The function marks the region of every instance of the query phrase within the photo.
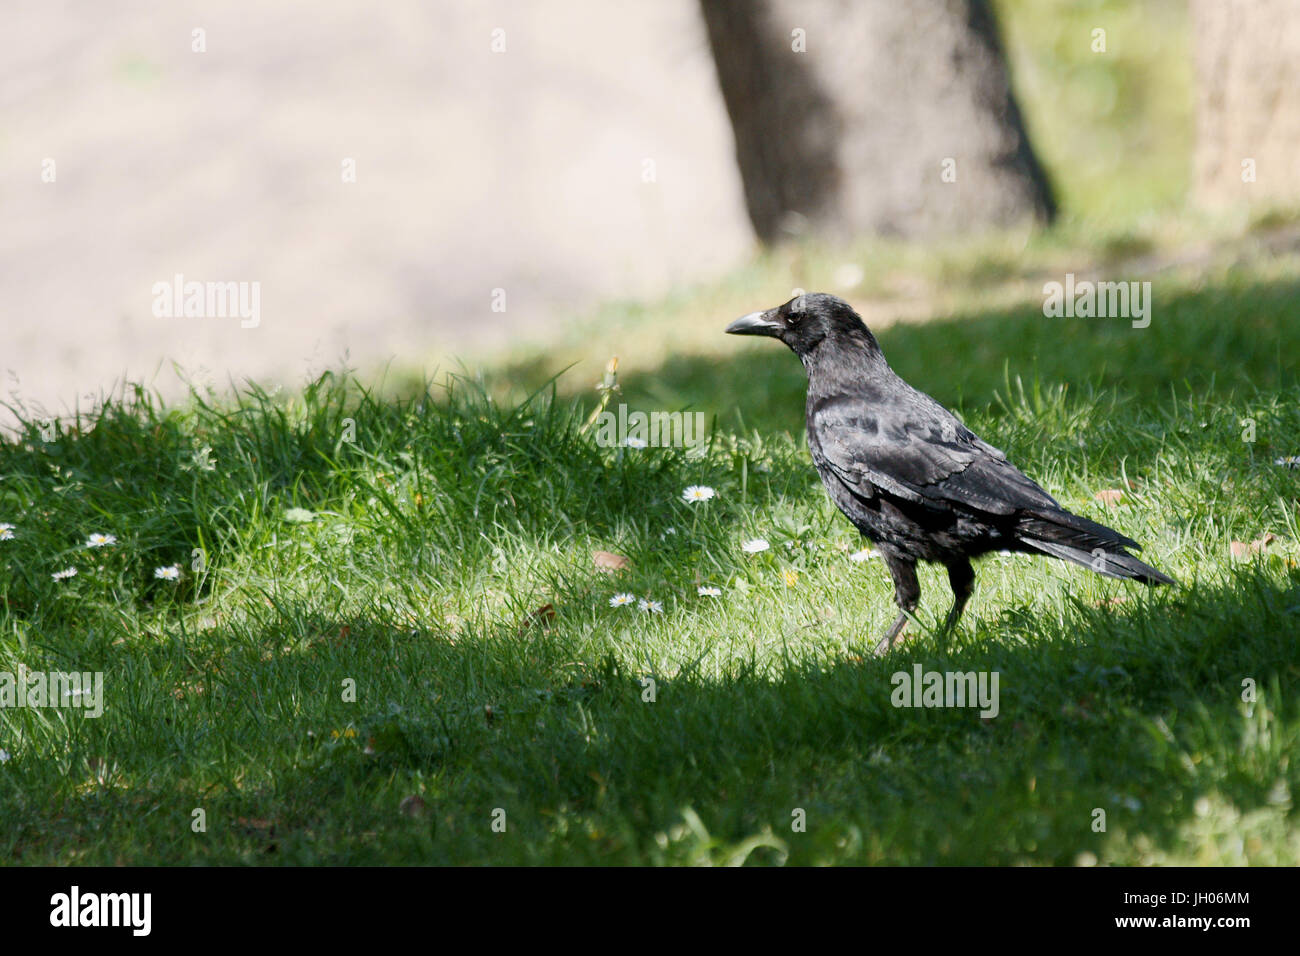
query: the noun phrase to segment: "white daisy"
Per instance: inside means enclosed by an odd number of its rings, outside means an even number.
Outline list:
[[[99,533],[93,533],[87,538],[86,547],[91,548],[96,548],[114,545],[117,540],[115,536],[111,534]]]
[[[698,596],[716,597],[720,596],[722,592],[719,588],[711,586],[700,586],[697,590]]]
[[[6,750],[0,749],[0,763],[8,762],[11,758],[11,754]]]
[[[712,487],[706,486],[694,485],[686,488],[683,492],[682,497],[684,502],[688,503],[693,503],[707,501],[713,498],[716,493]]]
[[[748,554],[756,554],[768,550],[771,544],[765,539],[758,538],[745,541],[742,544],[742,550]]]
[[[663,613],[663,606],[661,602],[653,601],[643,599],[639,601],[638,606],[641,611],[649,613]]]
[[[633,449],[643,449],[647,447],[648,443],[645,439],[635,436],[629,436],[625,442],[626,446]]]
[[[51,576],[53,580],[58,581],[64,580],[76,576],[78,572],[75,567],[71,567],[54,573]]]
[[[14,532],[14,525],[7,523],[0,523],[0,541],[11,540],[15,537]]]
[[[618,607],[630,605],[635,601],[635,596],[630,593],[620,593],[610,598],[609,603],[610,607]]]
[[[172,581],[178,580],[180,576],[180,569],[178,565],[170,565],[172,566],[159,567],[154,570],[154,578]]]
[[[1280,457],[1275,460],[1275,465],[1291,468],[1300,468],[1300,456],[1290,456]]]
[[[849,555],[849,559],[856,563],[860,563],[878,557],[878,553],[874,549],[868,548],[864,548]]]

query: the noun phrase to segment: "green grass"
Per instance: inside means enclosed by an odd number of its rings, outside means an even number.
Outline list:
[[[1300,863],[1295,801],[1300,758],[1300,473],[1272,463],[1300,451],[1300,285],[1294,209],[1213,218],[1181,211],[1190,172],[1192,81],[1184,4],[997,0],[1017,95],[1063,208],[1057,228],[914,245],[876,240],[778,248],[710,284],[677,290],[657,302],[616,302],[472,367],[464,379],[328,375],[302,390],[195,396],[179,408],[132,388],[53,430],[22,408],[23,434],[0,443],[0,521],[16,526],[0,547],[0,671],[103,671],[105,714],[94,720],[68,709],[0,708],[0,860],[11,864],[715,863]],[[837,291],[862,309],[900,374],[946,403],[1070,507],[1142,540],[1145,558],[1184,584],[1150,592],[1043,559],[991,557],[980,564],[976,596],[947,648],[923,630],[885,660],[867,652],[895,612],[881,563],[849,560],[862,544],[820,489],[802,441],[803,372],[783,348],[721,336],[731,317],[788,299],[794,287]],[[707,453],[599,448],[585,425],[606,360],[620,355],[620,400],[642,410],[703,410],[714,425]],[[1046,320],[1040,287],[1068,272],[1153,281],[1157,308],[1147,330],[1116,320]],[[892,674],[935,669],[999,674],[1000,711],[894,708]],[[919,621],[931,628],[948,608],[946,581],[927,568]],[[622,591],[663,602],[661,615],[608,605]],[[631,568],[610,576],[594,568],[594,549],[626,554]],[[1232,558],[1230,544],[1277,536],[1261,553]],[[718,490],[704,505],[680,500],[691,483]],[[772,549],[747,556],[740,543],[761,535]],[[179,582],[156,579],[154,568],[179,565]],[[1092,52],[1093,29],[1107,30],[1107,53]],[[85,547],[96,531],[117,536],[110,547]],[[1114,508],[1093,496],[1123,488]]]
[[[0,669],[103,671],[106,712],[96,720],[65,709],[0,709],[0,858],[11,863],[1214,863],[1300,863],[1293,794],[1300,781],[1300,549],[1295,522],[1300,473],[1272,463],[1300,451],[1295,272],[1272,261],[1160,281],[1150,329],[1115,320],[1046,320],[1032,297],[984,298],[980,262],[1007,258],[995,240],[948,259],[965,290],[931,322],[881,327],[884,351],[905,378],[949,404],[1063,502],[1144,542],[1144,557],[1185,585],[1151,592],[1044,559],[991,557],[980,564],[978,590],[950,647],[922,632],[885,660],[867,651],[894,614],[888,578],[878,561],[850,562],[861,542],[821,491],[801,437],[802,369],[783,348],[718,336],[731,304],[772,305],[793,270],[824,271],[833,261],[806,250],[763,260],[716,286],[645,308],[617,304],[596,319],[608,340],[623,339],[623,392],[613,398],[646,409],[704,408],[717,423],[706,453],[599,448],[585,428],[602,342],[581,327],[554,347],[556,364],[587,363],[527,397],[507,387],[551,374],[545,363],[506,362],[483,376],[396,395],[330,374],[300,392],[211,397],[171,408],[134,389],[51,434],[31,419],[19,439],[0,443],[0,518],[17,526],[0,548]],[[1001,711],[895,709],[890,675],[913,668],[998,672]],[[931,627],[947,609],[946,581],[927,569],[919,620]],[[619,591],[664,602],[662,615],[608,606]],[[628,555],[632,567],[610,576],[593,567],[593,549]],[[1063,239],[1047,237],[1022,262],[1053,265]],[[1229,543],[1278,536],[1261,554],[1233,560]],[[691,483],[716,488],[713,501],[687,506],[680,494]],[[740,542],[761,535],[772,550],[747,556]],[[1115,508],[1093,498],[1109,488],[1127,489]],[[95,531],[115,534],[112,547],[84,547]],[[181,566],[178,583],[155,579],[155,567]]]

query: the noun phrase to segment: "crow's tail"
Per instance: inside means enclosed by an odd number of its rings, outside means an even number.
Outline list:
[[[1059,510],[1023,517],[1017,528],[1016,537],[1025,545],[1055,557],[1087,567],[1107,577],[1137,580],[1147,584],[1178,584],[1175,580],[1129,554],[1125,549],[1141,550],[1137,542],[1105,526],[1065,511]]]

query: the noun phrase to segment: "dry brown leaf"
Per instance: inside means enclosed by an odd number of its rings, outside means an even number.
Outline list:
[[[592,553],[593,561],[597,570],[603,573],[611,573],[628,568],[631,564],[630,558],[613,552],[598,550]]]
[[[1246,559],[1252,554],[1262,554],[1270,543],[1276,540],[1276,536],[1270,532],[1248,543],[1239,541],[1231,541],[1230,546],[1231,556],[1235,559]]]
[[[1122,498],[1124,493],[1121,489],[1106,489],[1097,492],[1094,496],[1095,500],[1099,501],[1111,507],[1117,505]]]
[[[544,627],[555,619],[554,607],[550,602],[530,612],[525,618],[517,630],[517,634],[521,636],[533,625],[540,624]]]

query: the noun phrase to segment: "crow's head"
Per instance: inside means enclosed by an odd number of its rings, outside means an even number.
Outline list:
[[[797,296],[783,305],[766,311],[750,313],[731,323],[725,330],[728,334],[763,335],[779,339],[802,357],[809,355],[826,339],[847,343],[854,340],[875,346],[874,340],[860,318],[848,303],[832,295],[821,293],[808,293]]]

